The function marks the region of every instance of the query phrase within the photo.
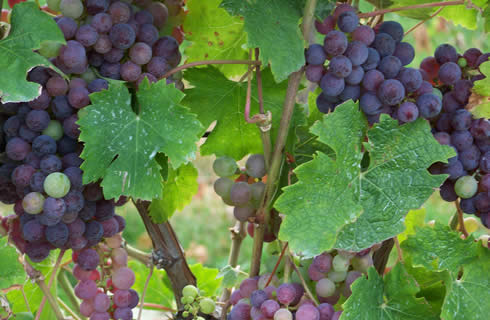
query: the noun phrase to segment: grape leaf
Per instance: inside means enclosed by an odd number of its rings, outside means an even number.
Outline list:
[[[425,223],[426,209],[424,208],[420,208],[422,209],[414,210],[410,210],[407,215],[405,219],[405,231],[398,235],[398,240],[400,243],[406,240],[406,239],[408,235],[412,235],[416,233],[415,228],[416,227],[420,227],[426,224]]]
[[[482,63],[479,68],[482,74],[486,76],[484,79],[476,81],[472,90],[482,96],[490,96],[490,61],[489,61]]]
[[[248,48],[260,47],[260,60],[264,63],[270,63],[273,75],[276,81],[280,82],[284,80],[293,72],[297,71],[305,64],[303,39],[298,24],[301,14],[292,0],[279,0],[257,1],[252,2],[239,0],[223,0],[221,6],[227,10],[231,15],[240,15],[244,17],[245,23],[244,27],[248,35]]]
[[[202,128],[195,116],[179,104],[183,94],[172,86],[160,81],[151,85],[145,80],[135,95],[138,102],[139,114],[134,113],[131,107],[131,95],[126,87],[119,85],[111,85],[109,89],[91,95],[92,105],[84,108],[79,121],[81,133],[80,139],[86,143],[81,156],[85,161],[82,165],[84,173],[84,184],[103,178],[102,184],[106,199],[117,198],[122,195],[148,200],[161,197],[163,188],[160,167],[155,159],[157,152],[165,153],[169,157],[171,166],[177,168],[195,158],[196,146]]]
[[[4,237],[0,239],[0,290],[5,289],[15,284],[22,284],[25,278],[25,273],[22,265],[18,261],[18,255],[16,249],[8,244],[8,237]]]
[[[219,290],[222,280],[218,277],[219,271],[218,269],[205,267],[200,264],[193,264],[195,265],[190,265],[190,269],[196,278],[197,282],[197,286],[203,295],[208,296],[213,296],[219,294],[218,290]]]
[[[403,232],[404,217],[409,210],[419,208],[444,180],[445,176],[431,176],[426,169],[434,162],[445,161],[456,153],[451,148],[439,145],[432,135],[427,121],[420,119],[412,123],[399,126],[396,121],[383,114],[380,122],[367,132],[368,142],[363,145],[370,155],[370,164],[366,171],[361,171],[361,162],[364,155],[362,148],[368,125],[364,116],[358,109],[358,105],[350,101],[338,107],[311,128],[311,132],[319,137],[319,141],[331,147],[336,154],[335,160],[319,151],[313,160],[299,166],[295,171],[300,182],[283,189],[284,193],[276,202],[275,207],[285,215],[279,234],[279,238],[288,242],[291,248],[306,255],[316,255],[334,248],[358,251]]]
[[[207,129],[214,121],[218,122],[200,149],[202,155],[215,154],[219,156],[227,155],[239,160],[249,153],[262,153],[262,144],[259,131],[256,125],[247,123],[244,118],[247,82],[242,83],[229,80],[215,68],[211,67],[186,70],[185,77],[194,88],[185,91],[186,95],[182,102],[198,115],[199,120]],[[265,69],[262,73],[263,94],[265,109],[272,111],[272,124],[271,137],[276,137],[277,129],[287,87],[287,82],[276,84],[269,69]],[[256,86],[254,83],[252,90],[251,116],[259,112]],[[302,113],[297,109],[293,118],[291,128],[303,121]]]
[[[188,58],[187,62],[202,60],[240,59],[245,60],[249,59],[247,51],[243,48],[247,38],[244,28],[243,20],[238,17],[233,17],[224,9],[219,7],[220,0],[203,1],[199,0],[191,0],[186,3],[188,10],[187,17],[183,27],[186,34],[186,40],[193,42],[185,48],[185,53]],[[227,76],[232,76],[243,74],[247,71],[247,66],[242,64],[232,64],[230,65],[220,65],[216,67]]]
[[[40,95],[41,91],[41,86],[37,83],[26,81],[27,72],[37,66],[43,66],[52,68],[61,73],[58,69],[51,64],[47,59],[32,51],[39,49],[43,41],[50,41],[64,44],[65,42],[63,34],[54,21],[52,17],[40,10],[35,3],[29,2],[16,4],[13,9],[11,19],[11,31],[7,38],[0,41],[0,68],[5,76],[0,78],[0,92],[1,102],[12,102],[31,101]]]
[[[155,223],[162,223],[168,220],[173,215],[176,210],[182,210],[192,199],[198,190],[198,184],[197,180],[198,174],[197,170],[191,162],[176,169],[169,167],[168,170],[168,177],[164,183],[161,199],[154,199],[150,206],[150,216]]]
[[[485,21],[484,24],[485,32],[490,32],[490,5],[488,5],[485,9],[482,15],[483,15],[484,21]]]
[[[222,287],[230,289],[237,285],[247,277],[245,273],[238,268],[240,267],[235,267],[235,268],[230,265],[226,265],[226,266],[222,268],[219,272],[217,276],[217,278],[221,278],[221,283]]]
[[[175,306],[175,298],[166,273],[164,270],[154,269],[152,276],[149,281],[149,283],[145,297],[145,302],[149,303],[153,303],[171,308]],[[135,284],[131,287],[140,294],[143,292],[150,270],[147,266],[139,262],[130,260],[128,263],[128,267],[134,271],[136,277]]]
[[[490,302],[486,299],[482,299],[482,297],[488,297],[490,290],[490,254],[488,249],[480,246],[479,249],[480,253],[478,257],[463,266],[463,276],[459,279],[459,275],[455,273],[448,276],[446,282],[447,292],[441,313],[441,319],[450,320],[482,320],[487,319],[490,312]]]
[[[416,295],[419,291],[418,285],[415,281],[406,271],[402,264],[397,264],[384,278],[380,277],[374,268],[368,269],[368,278],[364,277],[357,279],[352,286],[352,294],[343,305],[344,310],[340,318],[342,320],[374,320],[385,319],[410,320],[421,319],[419,320],[439,319],[428,303],[422,298],[417,298]]]
[[[416,229],[415,235],[409,235],[407,239],[402,244],[402,248],[411,255],[414,266],[423,266],[429,270],[438,271],[448,270],[451,272],[457,272],[459,268],[477,256],[477,245],[472,237],[470,237],[464,240],[460,238],[460,234],[443,225],[437,224],[433,228],[428,226]]]

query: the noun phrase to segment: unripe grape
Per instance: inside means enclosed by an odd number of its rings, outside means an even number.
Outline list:
[[[65,196],[69,192],[71,184],[69,178],[64,174],[59,172],[55,172],[48,175],[45,180],[43,186],[46,193],[50,196],[54,198],[61,198]]]
[[[247,204],[251,199],[251,190],[250,185],[244,182],[236,182],[232,187],[230,193],[230,199],[232,203],[236,206],[243,206]]]
[[[322,278],[324,279],[319,280],[316,285],[316,292],[318,296],[323,297],[327,297],[332,296],[335,292],[336,287],[334,282],[327,278]]]
[[[464,219],[465,230],[466,229],[468,233],[472,233],[478,230],[479,228],[479,224],[477,220],[473,217],[468,217]]]
[[[216,159],[213,164],[213,169],[216,174],[221,177],[228,177],[233,176],[238,168],[236,163],[234,159],[230,157],[221,157]]]
[[[62,0],[60,4],[60,10],[63,16],[75,19],[77,19],[83,14],[84,8],[83,3],[79,0]]]
[[[206,314],[210,314],[213,312],[214,312],[216,306],[214,301],[212,299],[208,298],[204,298],[199,302],[199,306],[202,313]]]
[[[339,254],[333,258],[332,265],[334,270],[337,271],[347,271],[349,267],[350,263],[349,259]]]
[[[327,276],[328,278],[334,282],[340,282],[344,281],[347,275],[347,272],[345,271],[330,271]]]
[[[231,189],[234,184],[234,182],[230,179],[225,177],[221,177],[215,181],[214,186],[215,193],[222,197],[229,197]]]
[[[31,192],[24,197],[22,202],[22,206],[25,212],[31,214],[37,214],[41,213],[43,209],[44,201],[45,200],[42,194],[38,192]]]
[[[195,286],[191,285],[188,285],[183,288],[182,293],[184,297],[190,297],[194,299],[195,298],[199,295],[199,291],[198,290]]]
[[[279,309],[274,315],[274,320],[293,320],[293,316],[291,312],[287,309]]]
[[[454,188],[457,195],[464,199],[470,198],[474,196],[476,194],[478,187],[478,183],[476,179],[474,177],[470,176],[463,176],[458,179],[455,184]]]

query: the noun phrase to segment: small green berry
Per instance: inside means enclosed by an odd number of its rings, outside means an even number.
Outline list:
[[[194,286],[192,285],[188,285],[184,287],[182,291],[184,297],[190,297],[194,299],[195,298],[199,295],[198,289]]]
[[[214,301],[212,299],[208,298],[205,298],[200,301],[199,306],[202,313],[206,314],[210,314],[213,312],[214,312],[216,306]]]

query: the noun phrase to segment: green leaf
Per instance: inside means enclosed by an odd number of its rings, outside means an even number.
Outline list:
[[[486,76],[484,79],[476,81],[472,90],[478,94],[482,96],[490,96],[490,61],[488,61],[481,64],[479,68],[482,74]]]
[[[136,94],[140,110],[139,114],[134,113],[131,106],[131,95],[125,86],[111,85],[109,89],[91,95],[92,106],[85,107],[78,123],[81,131],[80,138],[85,144],[81,157],[85,160],[82,166],[84,173],[84,184],[103,178],[104,198],[111,199],[124,195],[147,200],[161,197],[163,188],[160,172],[161,168],[155,159],[155,155],[159,152],[165,153],[169,158],[171,164],[175,169],[195,158],[196,146],[202,127],[193,114],[179,104],[183,94],[172,86],[160,81],[151,85],[145,80]]]
[[[239,59],[244,60],[248,60],[248,54],[244,47],[247,37],[244,31],[244,23],[242,19],[232,16],[224,9],[219,7],[220,0],[211,0],[207,1],[195,0],[189,0],[186,4],[188,9],[188,13],[183,27],[186,33],[186,40],[193,42],[184,50],[189,62],[204,60]],[[247,70],[247,66],[242,64],[220,65],[216,67],[227,76],[232,76],[244,74]]]
[[[245,30],[248,35],[248,48],[260,47],[260,59],[264,64],[271,63],[272,72],[277,82],[284,81],[291,73],[300,69],[305,63],[303,38],[298,26],[301,13],[297,9],[296,4],[291,0],[246,1],[238,0],[223,0],[221,6],[227,10],[230,14],[243,16],[245,21]]]
[[[219,294],[218,290],[219,290],[222,281],[220,277],[218,277],[219,271],[218,269],[205,267],[200,264],[196,264],[189,266],[192,272],[196,278],[197,282],[197,286],[202,293],[206,296],[214,296]]]
[[[31,101],[40,95],[41,90],[41,86],[36,83],[27,81],[26,78],[28,71],[37,66],[43,66],[52,68],[59,72],[47,59],[32,51],[39,49],[43,41],[50,41],[64,44],[65,42],[62,32],[54,21],[52,17],[40,10],[35,3],[29,2],[24,2],[14,6],[11,18],[11,30],[8,37],[0,41],[0,69],[4,75],[9,75],[0,78],[0,92],[1,102],[12,102]]]
[[[485,22],[484,23],[485,32],[490,32],[490,5],[488,5],[482,14]]]
[[[168,176],[168,180],[164,182],[163,193],[160,199],[154,199],[150,206],[150,216],[155,223],[162,223],[166,221],[178,210],[182,210],[186,205],[190,203],[193,197],[198,192],[198,181],[197,183],[198,172],[191,162],[176,169],[169,167]]]
[[[168,278],[166,272],[155,268],[151,277],[149,283],[145,297],[145,302],[159,304],[171,308],[173,308],[175,304],[175,300],[173,292],[168,282]],[[143,292],[150,269],[142,263],[130,260],[127,265],[134,271],[136,278],[135,283],[132,288],[140,294]]]
[[[25,272],[22,265],[18,261],[18,254],[15,248],[9,245],[7,236],[0,239],[0,290],[5,289],[15,284],[22,284],[25,278]]]
[[[262,153],[263,149],[259,131],[256,125],[247,123],[244,117],[244,113],[246,98],[247,82],[242,83],[229,80],[213,66],[199,69],[190,69],[186,71],[185,78],[194,87],[185,91],[186,95],[182,103],[190,108],[196,114],[203,125],[207,128],[215,121],[217,122],[213,130],[209,135],[200,150],[202,155],[216,154],[218,156],[226,155],[238,160],[251,153]],[[272,111],[272,124],[271,137],[276,137],[285,94],[287,89],[287,82],[276,84],[269,69],[265,69],[262,73],[263,94],[265,109]],[[259,110],[255,80],[252,90],[251,115],[257,114]],[[291,128],[294,128],[296,124],[302,121],[302,116],[299,108],[293,117]]]
[[[377,320],[381,319],[412,320],[420,319],[421,320],[438,319],[428,303],[422,298],[416,298],[416,295],[419,290],[418,286],[414,279],[408,274],[402,264],[397,264],[385,277],[384,282],[373,267],[368,270],[368,278],[363,277],[356,280],[352,286],[352,295],[343,305],[344,310],[340,319],[343,320]]]
[[[315,255],[333,248],[358,251],[403,232],[404,215],[410,210],[420,207],[444,180],[444,176],[431,176],[426,169],[434,162],[445,161],[456,153],[451,148],[439,145],[430,132],[429,124],[423,119],[401,126],[388,116],[382,116],[380,123],[367,132],[368,142],[363,145],[370,155],[370,164],[366,171],[361,171],[361,162],[363,158],[362,142],[365,137],[368,125],[364,116],[358,109],[358,105],[349,100],[311,127],[311,132],[319,137],[319,141],[326,144],[336,152],[335,160],[320,152],[314,159],[298,167],[295,172],[300,182],[283,189],[284,193],[276,202],[275,207],[286,216],[281,226],[279,238],[288,242],[294,251],[300,251],[306,255]]]
[[[230,265],[227,265],[221,269],[218,274],[217,277],[222,279],[221,282],[222,287],[230,289],[238,284],[243,280],[246,278],[246,274],[237,267],[235,268]]]
[[[458,272],[459,268],[477,256],[477,245],[472,237],[462,240],[458,232],[451,230],[449,227],[437,224],[433,227],[426,226],[421,228],[416,228],[416,235],[409,235],[402,245],[403,250],[408,252],[411,255],[414,266],[423,266],[429,270],[438,271],[448,270],[451,272]]]
[[[420,227],[425,225],[426,208],[421,208],[421,209],[415,210],[410,210],[407,215],[405,219],[405,231],[402,233],[398,235],[398,239],[399,243],[401,243],[406,240],[407,236],[409,235],[413,235],[417,232],[415,232],[415,227]]]
[[[460,279],[457,273],[449,275],[446,282],[447,292],[441,314],[441,319],[450,320],[482,320],[487,319],[490,312],[490,302],[486,299],[481,299],[490,293],[490,254],[488,249],[480,246],[479,249],[480,253],[478,257],[471,262],[463,266],[463,275]]]

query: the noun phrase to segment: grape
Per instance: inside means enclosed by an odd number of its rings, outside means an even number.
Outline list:
[[[22,188],[29,186],[32,175],[36,172],[35,168],[29,165],[21,165],[17,167],[16,167],[12,173],[11,179],[13,184],[17,187]]]
[[[336,287],[334,282],[327,278],[321,278],[316,284],[316,292],[318,296],[323,297],[327,297],[332,296],[335,292]]]
[[[89,242],[94,244],[98,243],[102,239],[104,231],[102,226],[99,222],[95,221],[89,221],[86,225],[86,230],[84,234],[84,236]]]
[[[39,223],[36,219],[32,220],[31,220],[24,224],[22,228],[22,232],[23,238],[27,241],[32,242],[36,242],[41,241],[44,237],[44,231],[45,227]]]
[[[101,34],[98,39],[94,46],[94,50],[98,53],[103,54],[105,54],[111,51],[112,47],[112,43],[108,35],[104,34]]]
[[[47,128],[50,122],[50,117],[49,115],[46,111],[42,110],[33,110],[28,113],[26,117],[25,122],[28,128],[34,131],[39,132],[40,132]]]
[[[367,59],[369,55],[369,51],[367,47],[363,42],[357,41],[353,41],[349,43],[347,48],[344,54],[347,57],[351,60],[353,66],[357,66],[361,65],[366,62]]]
[[[65,95],[68,90],[68,85],[66,81],[61,77],[57,76],[53,77],[51,77],[46,84],[46,88],[49,95],[54,96],[60,96]]]
[[[44,202],[44,198],[42,194],[38,192],[33,192],[29,193],[23,198],[22,202],[22,206],[25,212],[29,213],[30,214],[38,214],[42,212]]]
[[[338,271],[347,271],[349,267],[350,263],[350,259],[348,258],[343,257],[342,255],[338,254],[333,258],[332,263],[333,270]]]
[[[119,225],[116,219],[114,218],[113,218],[103,221],[100,222],[103,228],[103,237],[111,237],[115,235],[115,234],[119,232]]]
[[[13,116],[9,118],[3,123],[3,130],[7,137],[14,137],[18,135],[19,133],[19,129],[21,125],[21,118],[18,116]]]
[[[257,290],[253,292],[252,293],[250,299],[252,306],[256,308],[260,308],[263,303],[267,300],[268,296],[266,292],[262,290]]]
[[[71,186],[72,189],[77,190],[82,190],[83,188],[82,175],[82,170],[78,167],[69,167],[65,169],[63,173],[69,178]]]
[[[490,191],[490,174],[487,173],[481,177],[479,185],[483,191]]]
[[[69,233],[68,227],[63,223],[61,222],[57,224],[52,226],[49,226],[46,228],[45,235],[49,243],[58,248],[62,248],[66,243],[68,241]]]
[[[84,233],[86,228],[85,224],[81,219],[77,218],[76,220],[71,223],[70,223],[67,225],[70,233],[70,236],[77,237],[81,237]]]
[[[480,217],[481,222],[485,228],[490,229],[490,214],[486,213],[487,214],[481,214]],[[487,246],[488,244],[488,239],[487,241]]]
[[[335,312],[333,307],[330,304],[326,303],[322,303],[317,307],[320,314],[320,320],[330,320],[331,317],[334,313]]]
[[[153,17],[154,21],[155,22],[153,22],[156,27],[161,28],[166,24],[168,17],[168,10],[166,6],[162,3],[156,2],[152,2],[152,3],[148,5],[147,9]]]
[[[87,0],[86,3],[87,12],[91,15],[95,15],[99,13],[104,12],[108,9],[109,5],[109,0]]]
[[[334,105],[327,99],[325,94],[321,93],[322,94],[319,94],[316,100],[316,104],[319,111],[323,113],[327,113],[334,110]]]
[[[414,49],[412,45],[406,42],[399,42],[397,44],[393,55],[400,59],[402,66],[405,66],[409,64],[413,61],[415,54],[415,53]]]
[[[148,63],[151,60],[152,56],[152,51],[151,47],[147,44],[143,42],[136,42],[131,48],[129,52],[129,55],[131,59],[131,61],[139,65],[143,65]]]
[[[331,255],[327,253],[322,253],[324,254],[319,255],[314,258],[312,263],[319,272],[325,273],[329,271],[332,265],[332,257]]]
[[[138,87],[145,78],[150,84],[153,83],[157,82],[157,80],[155,76],[149,73],[142,73],[139,78],[137,82],[136,81],[137,87]]]
[[[107,33],[111,30],[112,26],[112,19],[110,15],[106,13],[98,13],[92,18],[91,25],[96,31],[102,35],[103,34]]]
[[[134,16],[134,18],[139,25],[148,24],[153,24],[153,17],[150,12],[149,12],[146,10],[141,10],[137,12],[136,12]]]
[[[318,44],[313,44],[307,49],[306,54],[306,62],[311,65],[323,65],[327,58],[327,56],[322,46]]]
[[[54,198],[61,198],[65,196],[69,192],[70,188],[70,181],[66,175],[58,172],[50,173],[46,178],[44,182],[44,191],[50,196]]]
[[[162,57],[154,56],[147,65],[147,71],[153,75],[154,77],[159,78],[163,77],[171,68],[166,59]]]
[[[114,47],[122,50],[127,49],[131,47],[135,41],[136,35],[133,29],[127,24],[120,23],[113,26],[109,34],[109,36]]]
[[[103,313],[98,312],[94,312],[90,317],[90,319],[88,320],[109,320],[110,318],[110,314],[106,312],[101,312]],[[120,320],[118,319],[126,320],[126,318],[122,318],[120,315],[120,312],[118,311],[117,317],[116,319]],[[114,317],[116,316],[116,312],[114,312]],[[120,309],[116,309],[118,310]]]
[[[43,213],[39,218],[41,223],[47,226],[53,226],[60,222],[63,216],[66,211],[66,207],[65,203],[63,199],[59,199],[48,197],[45,201],[43,207]]]
[[[379,52],[372,48],[368,48],[368,55],[367,59],[362,65],[362,67],[366,72],[370,70],[376,69],[379,64],[380,61],[380,57]]]
[[[221,177],[227,177],[231,176],[235,174],[237,169],[238,169],[237,165],[234,159],[230,157],[221,157],[216,159],[213,164],[213,169],[216,174]]]
[[[364,113],[368,115],[375,115],[380,113],[382,108],[383,107],[381,102],[375,94],[370,92],[367,92],[362,95],[360,99],[359,104]]]
[[[251,189],[249,185],[247,183],[243,182],[236,182],[232,187],[230,191],[230,199],[232,203],[236,206],[243,206],[247,204],[251,199]]]
[[[395,21],[384,21],[380,26],[378,32],[381,33],[385,33],[390,35],[396,42],[400,42],[403,38],[404,34],[403,26],[402,28],[401,24]]]
[[[97,293],[97,284],[92,280],[82,280],[76,285],[75,290],[75,295],[79,298],[84,300],[88,300],[94,298]],[[91,250],[93,249],[88,249]]]
[[[440,67],[438,75],[439,78],[442,83],[449,85],[453,85],[457,80],[461,79],[461,77],[462,73],[460,68],[456,63],[452,62],[446,62]]]
[[[459,151],[463,151],[470,148],[472,146],[473,142],[473,138],[471,134],[468,130],[463,130],[465,131],[456,131],[451,134],[451,144]]]
[[[287,309],[279,309],[274,315],[274,320],[293,320],[293,316],[291,312]],[[234,320],[233,318],[232,320]]]
[[[252,217],[255,215],[255,211],[254,207],[247,205],[248,206],[239,207],[235,207],[233,212],[234,216],[238,221],[245,222],[251,217]]]
[[[70,105],[66,96],[58,96],[53,99],[51,104],[51,108],[56,118],[62,120],[68,117],[73,113],[75,112],[73,108]]]
[[[430,119],[436,117],[440,112],[442,107],[442,103],[440,99],[440,98],[433,94],[424,94],[417,98],[417,99],[416,103],[419,109],[419,112],[421,116],[427,119]]]
[[[179,45],[176,39],[170,36],[166,36],[158,39],[153,46],[152,51],[153,49],[153,54],[154,56],[158,56],[166,58],[168,58],[176,54],[179,50]]]
[[[55,140],[60,140],[63,136],[63,131],[62,126],[59,121],[53,120],[51,120],[48,125],[42,132],[43,135],[49,136]]]
[[[479,49],[475,48],[470,48],[464,52],[463,56],[466,60],[469,67],[471,68],[475,68],[477,67],[477,63],[476,63],[478,59],[482,54],[482,53]]]
[[[400,72],[399,77],[400,82],[403,84],[407,92],[414,92],[418,90],[422,84],[423,81],[421,73],[417,69],[409,68],[405,68]]]
[[[384,76],[380,71],[376,70],[371,70],[367,71],[362,82],[363,87],[367,90],[375,92],[378,88],[384,81],[385,80]]]
[[[50,250],[49,246],[47,244],[43,243],[27,243],[25,250],[26,253],[33,262],[40,262],[47,258],[49,256]]]
[[[339,78],[334,75],[331,73],[327,73],[322,77],[321,81],[320,86],[325,94],[331,96],[336,96],[340,94],[344,89],[345,87],[345,83],[343,78]]]
[[[304,304],[300,306],[296,312],[295,317],[296,320],[320,320],[320,313],[317,308],[313,305],[309,304]]]
[[[108,295],[104,293],[99,293],[97,294],[96,294],[93,300],[93,304],[95,311],[100,312],[104,312],[108,310],[111,304],[111,301]]]
[[[37,172],[36,172],[32,175],[29,186],[30,186],[31,190],[35,192],[42,192],[44,191],[43,186],[46,175],[43,173],[39,171]]]
[[[153,24],[144,24],[142,25],[141,25],[137,34],[136,38],[138,42],[142,42],[147,44],[151,46],[158,40],[158,31]]]
[[[344,33],[341,32],[336,30],[333,30],[328,33],[325,37],[324,42],[324,50],[330,55],[334,56],[343,54],[347,48],[348,44],[348,42],[347,38]]]
[[[486,193],[479,193],[475,196],[474,200],[475,206],[478,211],[482,213],[489,212],[490,210],[490,196],[488,192]]]
[[[342,314],[342,311],[338,311],[334,313],[331,319],[332,320],[339,320]]]
[[[82,193],[81,192],[76,190],[72,190],[62,199],[65,201],[67,214],[68,213],[72,213],[76,212],[77,213],[83,208],[85,200]]]
[[[114,305],[121,308],[128,307],[131,299],[131,295],[129,290],[117,290],[114,294],[112,298],[113,298]]]
[[[461,131],[470,129],[470,127],[472,123],[472,116],[470,112],[464,109],[459,109],[461,110],[456,110],[453,114],[451,124],[454,130],[458,130]]]
[[[96,269],[100,261],[99,255],[98,254],[96,250],[92,249],[86,249],[80,252],[79,251],[77,262],[80,266],[82,268],[89,271],[94,270]]]
[[[75,114],[63,120],[63,130],[66,135],[71,138],[76,139],[79,137],[80,133],[79,126],[76,122],[78,121],[78,116]],[[87,93],[88,95],[88,90]]]
[[[88,86],[87,88],[89,92],[90,93],[103,91],[101,90],[107,90],[108,88],[108,83],[106,80],[102,79],[96,79],[92,81],[91,81]]]
[[[78,0],[61,0],[60,6],[60,10],[63,16],[75,19],[78,19],[83,13],[84,9],[82,1]]]
[[[400,105],[400,106],[397,111],[397,118],[401,121],[406,123],[415,121],[418,117],[419,113],[418,106],[411,102],[405,102]]]
[[[125,3],[121,1],[116,1],[118,2],[113,2],[110,6],[108,10],[108,12],[110,15],[114,24],[125,23],[126,23],[130,20],[131,14],[131,10],[128,4]]]
[[[361,272],[367,272],[368,268],[372,266],[373,264],[373,260],[371,255],[370,254],[366,254],[366,255],[359,257],[357,256],[352,258],[351,263],[354,269]]]
[[[426,93],[431,93],[433,92],[433,88],[431,84],[427,81],[423,80],[421,86],[415,92],[416,95],[418,96],[422,95]],[[420,73],[420,70],[419,71]]]
[[[309,80],[311,82],[319,82],[321,79],[324,73],[324,69],[323,65],[307,65],[305,69],[305,75],[308,81]]]
[[[461,162],[458,160],[450,160],[448,165],[444,165],[444,168],[443,173],[449,174],[449,179],[451,180],[455,180],[462,176],[466,174],[463,167]]]
[[[270,318],[271,316],[272,318],[278,309],[279,311],[280,306],[275,300],[266,300],[261,304],[260,309],[263,315]]]
[[[79,157],[77,153],[71,153],[64,155],[62,158],[63,168],[74,167],[79,167],[82,163],[83,162],[81,158]]]
[[[378,33],[375,37],[375,39],[373,43],[373,47],[377,50],[381,58],[389,55],[393,55],[395,51],[396,47],[396,42],[389,34],[385,33]]]
[[[40,165],[41,170],[46,174],[48,174],[59,171],[61,170],[62,166],[61,160],[57,156],[53,155],[47,155],[41,160]]]
[[[61,47],[58,59],[60,59],[60,62],[68,68],[75,68],[83,66],[87,63],[86,55],[86,51],[84,47],[78,42],[73,40],[69,40],[66,45]]]
[[[444,94],[442,99],[443,111],[450,113],[451,113],[461,108],[460,104],[456,99],[453,92],[452,91]]]
[[[374,40],[375,36],[375,33],[372,28],[368,27],[370,26],[361,25],[356,28],[352,33],[352,39],[356,41],[360,41],[364,43],[367,46],[371,45]]]
[[[475,204],[475,197],[471,197],[473,198],[463,199],[461,199],[460,204],[460,206],[463,212],[469,214],[474,214],[477,212]]]
[[[46,88],[43,88],[40,96],[33,100],[28,103],[30,108],[37,110],[44,110],[48,108],[50,103],[51,99]]]
[[[127,290],[128,289],[133,285],[135,281],[135,277],[134,272],[130,269],[126,267],[122,267],[113,272],[112,277],[112,281],[115,286],[119,289]]]
[[[452,46],[448,44],[442,44],[436,48],[434,56],[438,63],[441,65],[445,64],[447,62],[451,62],[456,63],[458,59],[458,54],[455,48]]]
[[[36,67],[29,71],[27,80],[33,82],[40,84],[44,86],[50,77],[50,74],[48,73],[46,68],[42,67]],[[17,104],[13,103],[11,104],[4,104],[3,106],[4,108],[9,105],[13,106],[17,106]],[[57,22],[59,26],[62,19],[64,22],[64,18],[62,18]],[[65,18],[71,20],[73,19]],[[75,28],[76,30],[76,25]],[[11,112],[14,113],[16,112]]]
[[[287,305],[291,304],[294,300],[296,295],[296,291],[295,287],[291,284],[287,283],[284,283],[277,288],[277,293],[276,291],[277,296],[277,300],[282,304]]]
[[[83,316],[88,317],[90,317],[93,312],[94,314],[95,309],[94,309],[92,300],[84,300],[80,305],[80,312]]]
[[[79,27],[77,31],[75,36],[76,40],[84,46],[86,47],[90,47],[94,45],[97,41],[99,37],[99,35],[96,29],[89,25],[84,25]]]
[[[342,55],[340,55],[332,58],[329,65],[329,71],[334,75],[339,78],[344,78],[348,76],[352,71],[352,64],[350,60],[346,57]]]
[[[490,53],[485,53],[478,57],[477,61],[476,62],[477,67],[480,67],[481,64],[489,60],[490,56]]]
[[[248,158],[246,163],[245,166],[247,174],[252,177],[257,178],[261,178],[266,175],[267,171],[266,170],[265,157],[261,154],[253,154]]]
[[[490,151],[488,151],[483,154],[480,160],[480,170],[485,173],[490,173]]]
[[[340,30],[347,33],[353,32],[357,27],[359,23],[359,18],[355,12],[351,11],[346,11],[339,15],[338,19],[337,20],[337,24]]]
[[[78,27],[76,21],[69,17],[61,17],[57,22],[58,27],[60,28],[64,35],[65,40],[69,40],[72,39],[75,35]],[[39,83],[43,85],[45,84],[43,83]]]
[[[453,93],[454,91],[454,96],[459,102],[466,105],[471,94],[471,88],[473,87],[473,83],[469,80],[461,79],[457,80],[454,84],[454,88]]]
[[[434,134],[434,138],[440,143],[438,144],[445,145],[450,145],[450,136],[448,133],[444,132],[438,132]],[[408,103],[410,102],[405,102]]]
[[[391,55],[383,58],[380,62],[378,68],[379,72],[380,70],[384,75],[386,79],[392,79],[396,77],[400,71],[402,65],[400,60],[396,57]]]
[[[332,16],[328,16],[321,22],[315,19],[315,26],[317,31],[322,34],[325,35],[329,32],[335,29],[335,25],[336,21],[334,17]]]
[[[347,271],[335,271],[333,270],[328,273],[327,278],[332,281],[338,283],[336,282],[341,282],[345,280],[347,273]]]
[[[128,61],[123,64],[122,64],[120,72],[121,72],[121,78],[126,81],[131,82],[136,82],[141,74],[142,73],[141,68],[139,65],[134,63],[130,61]]]
[[[58,149],[58,153],[59,153],[64,156],[64,155],[75,152],[77,150],[78,146],[77,141],[73,139],[66,136],[63,136],[57,143]]]

